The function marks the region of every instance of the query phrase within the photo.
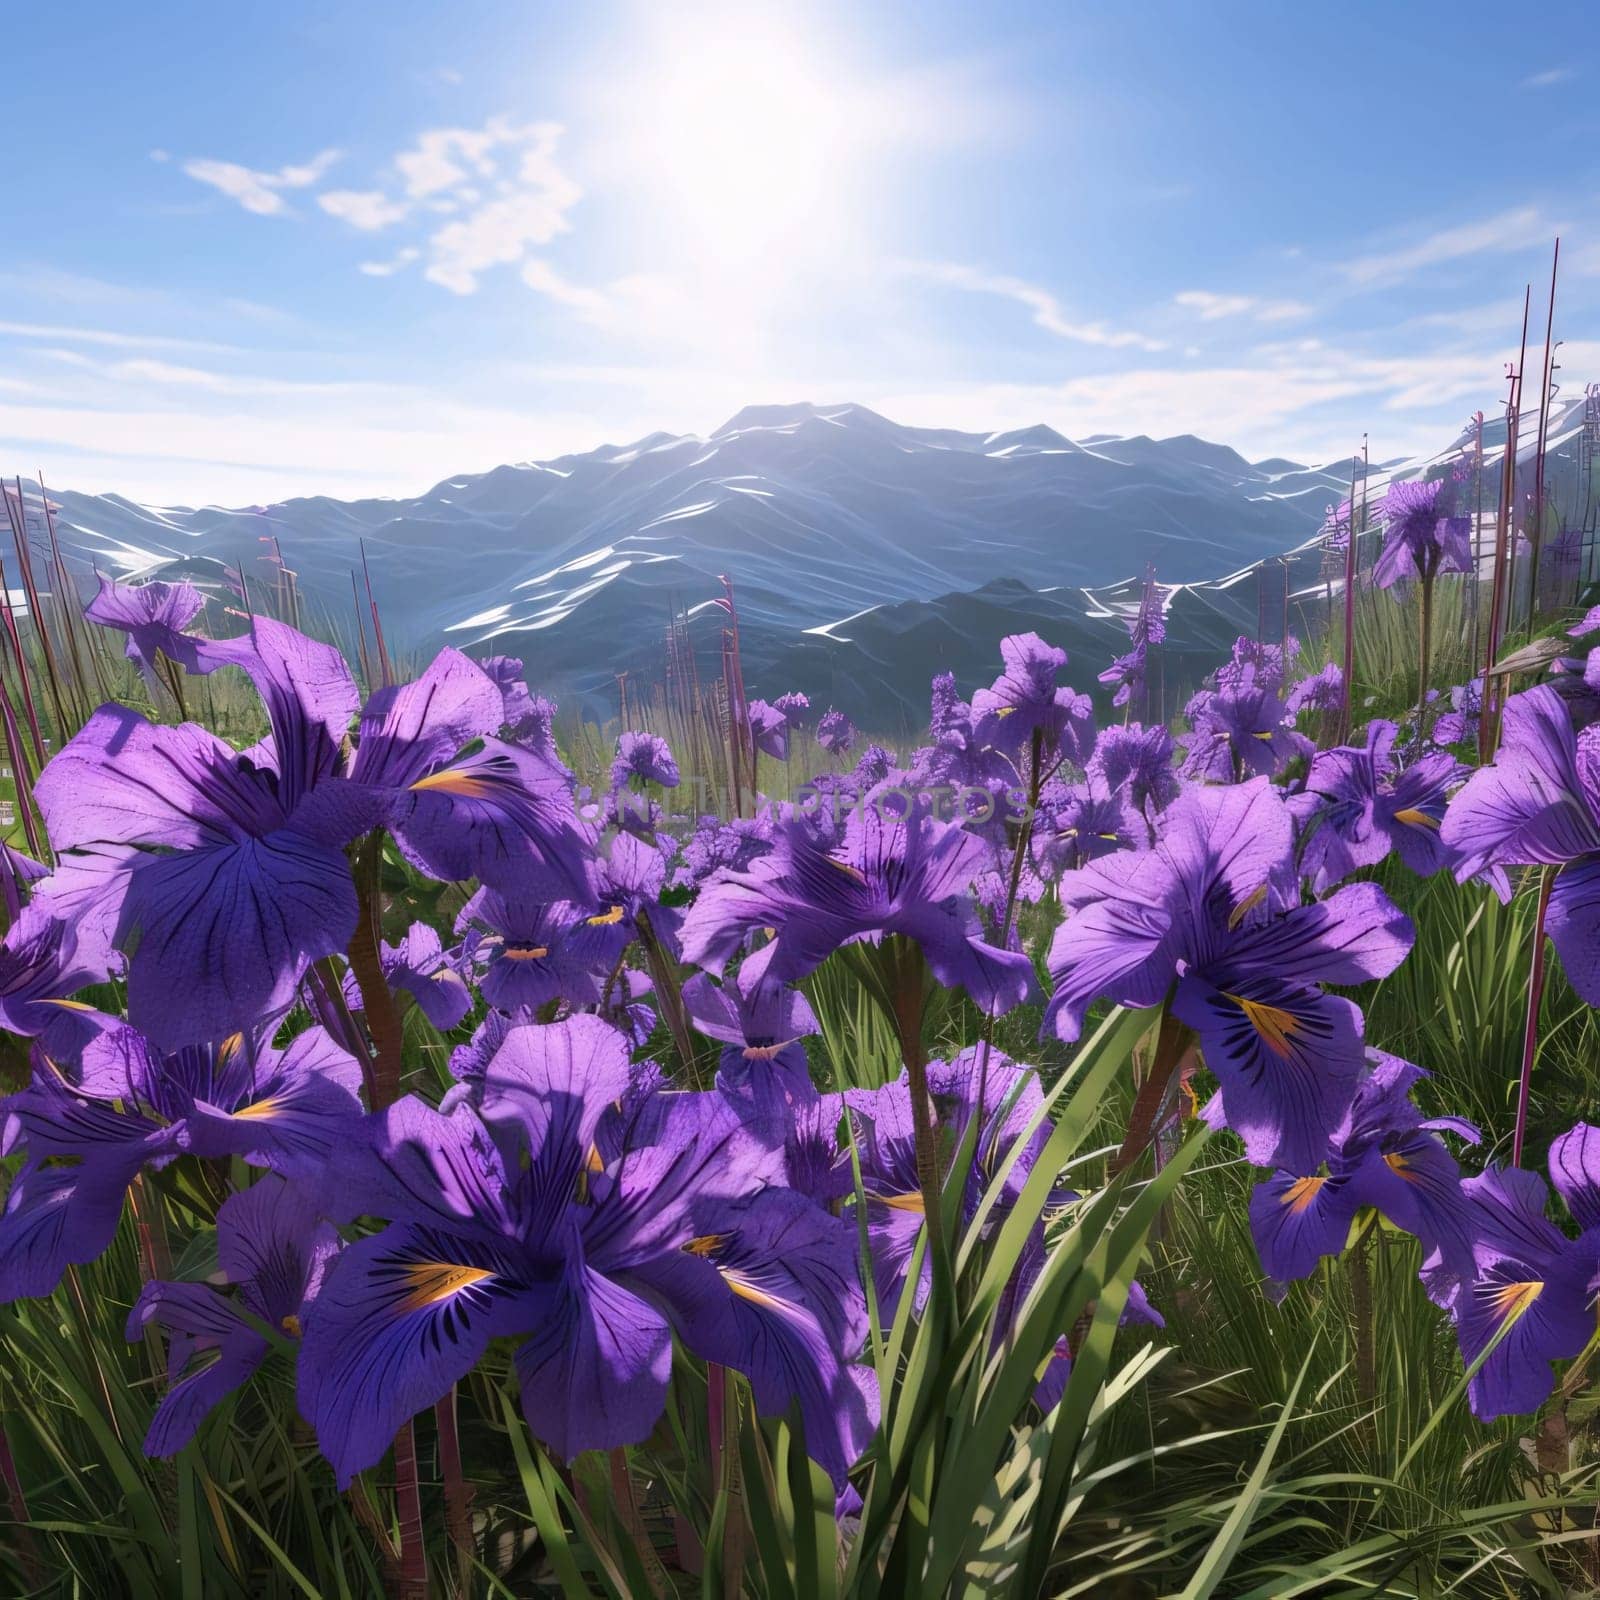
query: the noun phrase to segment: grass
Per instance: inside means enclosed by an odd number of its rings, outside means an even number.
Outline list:
[[[725,1393],[726,1435],[712,1440],[707,1407],[718,1374],[677,1362],[664,1420],[650,1439],[615,1458],[554,1462],[521,1423],[509,1342],[499,1341],[455,1395],[472,1509],[470,1551],[453,1550],[444,1515],[442,1438],[431,1413],[416,1419],[426,1549],[435,1593],[515,1597],[726,1593],[728,1575],[761,1600],[876,1600],[915,1594],[1139,1596],[1534,1596],[1596,1592],[1597,1411],[1581,1360],[1545,1417],[1482,1425],[1470,1418],[1450,1326],[1421,1290],[1415,1241],[1372,1225],[1353,1250],[1279,1296],[1263,1280],[1246,1219],[1254,1173],[1219,1139],[1190,1128],[1161,1170],[1111,1174],[1153,1019],[1104,1012],[1082,1048],[1038,1042],[1038,1008],[1019,1008],[992,1030],[993,1047],[1037,1064],[1050,1096],[1051,1150],[1011,1221],[958,1234],[949,1308],[873,1329],[884,1425],[859,1484],[864,1502],[840,1533],[831,1487],[807,1461],[798,1417],[757,1419],[741,1380]],[[399,1510],[388,1465],[339,1494],[295,1406],[291,1363],[280,1351],[172,1463],[148,1461],[139,1446],[165,1376],[158,1340],[125,1342],[123,1324],[148,1270],[149,1237],[173,1241],[176,1276],[204,1277],[217,1201],[242,1174],[181,1163],[145,1178],[110,1250],[47,1297],[0,1308],[0,1518],[0,1593],[57,1597],[366,1597],[389,1589]],[[1429,1067],[1424,1101],[1481,1123],[1489,1156],[1509,1140],[1534,923],[1530,883],[1517,883],[1508,903],[1443,877],[1421,882],[1388,865],[1375,874],[1414,919],[1418,943],[1394,975],[1360,994],[1371,1042]],[[814,1077],[826,1087],[876,1087],[900,1072],[897,1036],[850,960],[834,955],[805,985],[822,1029],[810,1045]],[[1535,1152],[1579,1116],[1600,1119],[1600,1030],[1556,966],[1544,993],[1530,1142]],[[1368,715],[1402,713],[1417,697],[1414,599],[1362,591],[1357,610],[1358,703]],[[1058,1174],[1084,1198],[1051,1221],[1052,1262],[1004,1359],[994,1356],[998,1293]],[[729,807],[713,702],[703,695],[691,711],[649,700],[628,721],[669,733],[706,808]],[[189,713],[242,746],[261,734],[259,706],[236,673],[188,682]],[[381,883],[390,936],[418,917],[448,927],[462,891],[423,882],[390,851]],[[1435,599],[1435,682],[1471,678],[1471,585],[1442,580]],[[91,683],[168,721],[178,710],[101,641],[63,701],[84,708]],[[413,1008],[405,1022],[405,1087],[435,1102],[449,1084],[448,1055],[476,1019],[444,1038]],[[616,728],[575,720],[559,728],[565,754],[583,780],[602,785]],[[966,1000],[944,995],[927,1023],[930,1050],[948,1056],[986,1035]],[[1027,1398],[1063,1327],[1074,1332],[1074,1369],[1063,1405],[1042,1417]],[[755,781],[765,794],[792,796],[798,773],[845,768],[805,741],[786,764],[762,758]],[[1118,1328],[1118,1312],[1136,1275],[1166,1316],[1166,1329]],[[1023,909],[1024,946],[1042,952],[1057,914],[1048,902]],[[6,1038],[0,1082],[20,1083],[27,1062]],[[649,1053],[671,1064],[673,1043],[659,1030]],[[22,665],[44,673],[36,642]]]

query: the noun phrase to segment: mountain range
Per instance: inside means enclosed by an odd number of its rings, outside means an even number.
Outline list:
[[[750,406],[707,435],[654,434],[635,442],[448,479],[412,499],[308,497],[244,509],[151,507],[117,496],[51,491],[68,563],[128,577],[188,576],[215,586],[242,568],[250,585],[275,582],[279,554],[309,611],[354,638],[352,573],[365,565],[392,649],[416,655],[450,642],[473,654],[520,654],[536,687],[614,711],[617,673],[659,682],[669,618],[687,612],[697,645],[715,663],[722,575],[733,583],[750,692],[772,695],[797,687],[878,729],[924,717],[928,676],[949,668],[967,686],[993,675],[999,636],[1032,627],[1074,652],[1072,677],[1088,688],[1102,664],[1125,647],[1127,596],[1149,563],[1164,585],[1178,585],[1170,652],[1214,654],[1239,628],[1284,626],[1284,577],[1228,578],[1308,542],[1351,485],[1351,467],[1258,461],[1192,436],[1067,438],[1045,426],[991,435],[899,425],[858,404]],[[1295,587],[1307,584],[1305,563],[1293,568]]]

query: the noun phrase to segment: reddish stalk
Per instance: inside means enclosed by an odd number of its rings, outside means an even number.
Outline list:
[[[359,910],[357,924],[347,955],[361,995],[364,1018],[374,1046],[369,1093],[372,1110],[382,1110],[399,1098],[402,1073],[403,1024],[392,992],[383,976],[380,957],[379,890],[383,833],[375,830],[362,845],[355,868]],[[395,1600],[427,1600],[427,1562],[423,1536],[420,1489],[413,1422],[409,1418],[395,1437],[396,1502],[400,1547],[394,1582]]]
[[[1548,437],[1549,406],[1552,377],[1552,352],[1553,323],[1559,261],[1560,239],[1555,240],[1547,315],[1547,325],[1541,373],[1542,378],[1536,446],[1534,503],[1531,522],[1530,576],[1527,615],[1528,632],[1532,634],[1537,606],[1539,569],[1544,516],[1545,456]]]
[[[1342,702],[1339,739],[1348,739],[1352,727],[1354,674],[1353,668],[1354,642],[1355,589],[1357,568],[1356,496],[1357,488],[1357,474],[1353,458],[1346,544],[1344,587],[1344,634]]]
[[[1549,904],[1558,867],[1547,864],[1542,870],[1534,933],[1514,1133],[1512,1165],[1521,1167],[1526,1133],[1533,1067],[1538,1045],[1540,1012],[1545,980],[1545,929]]]
[[[394,681],[391,664],[371,583],[370,572],[363,538],[359,545],[368,603],[370,611],[377,654],[383,687],[390,687]]]
[[[427,1600],[428,1576],[423,1529],[418,1467],[413,1422],[408,1419],[396,1434],[393,1446],[396,1472],[396,1505],[400,1551],[394,1586],[395,1600]]]
[[[382,1110],[399,1097],[403,1065],[403,1023],[393,994],[383,976],[381,968],[378,877],[381,861],[382,832],[373,832],[361,848],[355,872],[359,907],[357,925],[346,953],[361,995],[363,1015],[373,1044],[371,1110]]]
[[[52,509],[41,472],[37,477],[52,559],[52,565],[59,588],[59,605],[78,686],[86,698],[89,692],[89,682],[79,644],[79,630],[85,626],[81,611],[81,601],[75,584],[66,566],[58,538]]]
[[[1148,1073],[1139,1086],[1130,1115],[1128,1128],[1121,1146],[1110,1163],[1109,1176],[1115,1176],[1133,1163],[1151,1143],[1170,1086],[1192,1041],[1189,1030],[1168,1011],[1164,1010],[1158,1032],[1154,1056]]]
[[[607,1452],[612,1497],[623,1529],[644,1567],[652,1596],[661,1597],[671,1593],[671,1585],[650,1536],[638,1501],[625,1447],[616,1447]]]
[[[1493,575],[1484,666],[1483,688],[1480,700],[1479,743],[1480,764],[1491,762],[1497,742],[1499,685],[1492,672],[1499,657],[1504,614],[1509,610],[1509,594],[1511,542],[1510,521],[1514,493],[1517,426],[1519,414],[1521,378],[1520,367],[1508,371],[1509,391],[1506,410],[1506,428],[1496,526]],[[1525,293],[1524,344],[1530,297]]]
[[[43,1571],[30,1523],[29,1508],[3,1423],[0,1420],[0,1481],[4,1484],[10,1517],[18,1530],[18,1544],[24,1580],[30,1589],[40,1588],[43,1582]]]
[[[53,643],[34,577],[26,532],[25,502],[22,496],[21,479],[17,477],[14,503],[9,490],[6,497],[19,564],[35,630],[41,645],[56,720],[55,729],[59,742],[67,738],[68,722],[62,697],[62,688]]]
[[[368,652],[366,632],[354,568],[350,573],[355,617],[357,628],[358,655],[364,687],[369,693],[375,685],[370,658]]]
[[[36,762],[42,770],[44,756],[42,737],[19,631],[10,599],[3,560],[0,560],[0,607],[3,611],[5,631],[17,669]]]
[[[457,1552],[457,1586],[462,1596],[470,1594],[472,1568],[476,1553],[471,1514],[471,1491],[464,1479],[457,1420],[457,1386],[452,1384],[448,1394],[437,1402],[435,1407],[440,1465],[445,1497],[445,1517],[447,1533]]]
[[[31,778],[27,770],[19,729],[9,694],[0,678],[0,726],[3,730],[6,756],[13,774],[19,812],[30,850],[36,859],[45,859],[41,835],[35,820]]]

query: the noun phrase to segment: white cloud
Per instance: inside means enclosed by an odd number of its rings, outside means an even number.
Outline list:
[[[405,219],[411,209],[405,203],[392,200],[380,190],[331,190],[318,195],[317,203],[323,211],[363,231],[377,231]]]
[[[1212,321],[1248,314],[1258,321],[1272,323],[1292,320],[1309,315],[1312,308],[1300,302],[1291,300],[1262,300],[1255,296],[1240,294],[1222,294],[1200,290],[1185,290],[1173,296],[1175,304],[1197,312],[1202,321]]]
[[[1549,223],[1535,207],[1527,206],[1509,210],[1487,219],[1435,232],[1414,244],[1391,251],[1368,254],[1343,264],[1342,271],[1355,283],[1368,286],[1404,278],[1423,268],[1481,254],[1513,251],[1537,245],[1546,237],[1560,231]]]
[[[421,258],[426,279],[460,296],[474,293],[485,270],[521,262],[530,250],[571,229],[568,215],[583,193],[557,160],[562,127],[550,122],[523,123],[496,116],[480,127],[427,129],[395,156],[385,184],[328,190],[315,197],[319,210],[362,232],[376,233],[414,219],[425,220],[433,231],[420,233],[388,260],[359,262],[358,270],[368,277],[386,277]],[[228,162],[191,161],[183,169],[191,176],[223,191],[249,211],[268,216],[288,210],[283,191],[314,185],[339,153],[328,151],[306,164],[263,173]],[[593,292],[568,283],[547,266],[534,271],[530,284],[549,296],[596,316],[600,302]]]
[[[524,262],[520,274],[528,287],[575,312],[585,320],[598,323],[606,321],[612,310],[612,303],[605,294],[592,288],[574,283],[565,278],[542,259],[533,258]]]
[[[1196,311],[1203,320],[1215,320],[1241,314],[1254,306],[1255,298],[1245,295],[1228,295],[1199,290],[1181,291],[1173,297],[1177,305]]]
[[[389,277],[401,271],[420,257],[421,252],[413,247],[404,247],[386,261],[364,261],[359,264],[358,270],[365,275],[373,277]]]
[[[488,177],[495,169],[489,153],[498,145],[517,140],[522,132],[504,118],[494,118],[481,129],[448,128],[427,130],[420,135],[415,146],[397,155],[394,162],[410,198],[420,199],[463,183],[473,173]]]
[[[255,170],[236,163],[209,159],[192,159],[183,163],[182,169],[186,175],[223,193],[257,216],[283,214],[288,208],[281,191],[306,188],[314,185],[341,156],[341,152],[329,149],[321,152],[306,163],[286,166],[272,172]]]
[[[521,151],[512,192],[472,206],[465,214],[445,224],[429,238],[425,278],[461,296],[474,293],[483,270],[521,261],[530,246],[543,245],[571,228],[566,215],[582,196],[581,188],[557,165],[556,149],[562,130],[558,125],[543,122],[518,131],[501,126],[496,142],[521,141]]]
[[[915,262],[901,264],[901,270],[907,275],[948,287],[1006,298],[1029,309],[1034,324],[1056,336],[1081,343],[1108,348],[1135,348],[1152,353],[1166,348],[1163,342],[1136,332],[1108,328],[1103,322],[1079,322],[1069,318],[1057,298],[1045,289],[1009,275],[987,273],[979,269],[955,263]]]
[[[1575,70],[1567,65],[1534,73],[1521,80],[1519,88],[1529,90],[1551,87],[1571,80],[1575,75]]]
[[[238,346],[173,336],[145,334],[38,323],[0,322],[0,336],[31,340],[57,340],[118,348],[147,348],[181,350],[203,353],[238,353]]]

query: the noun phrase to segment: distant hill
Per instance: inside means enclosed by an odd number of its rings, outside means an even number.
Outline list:
[[[928,675],[946,667],[968,682],[992,672],[1000,634],[1033,626],[1083,655],[1074,674],[1087,684],[1125,637],[1117,613],[1118,586],[1153,562],[1163,584],[1200,584],[1289,550],[1314,536],[1328,506],[1349,492],[1349,463],[1326,469],[1280,459],[1251,463],[1230,448],[1193,437],[1103,436],[1076,443],[1044,425],[990,435],[901,426],[857,404],[749,406],[708,436],[666,434],[446,480],[414,498],[343,501],[318,496],[247,509],[147,507],[118,496],[53,492],[59,531],[70,556],[124,576],[188,575],[213,583],[242,566],[252,584],[272,581],[273,539],[308,605],[353,635],[351,579],[363,545],[388,639],[411,654],[450,642],[475,654],[521,654],[531,680],[558,694],[612,704],[616,672],[660,678],[663,632],[674,609],[707,608],[725,572],[734,582],[752,692],[803,688],[881,726],[924,708]],[[1254,590],[1177,604],[1195,623],[1173,648],[1208,649],[1266,608]],[[720,612],[699,610],[697,625],[712,644]],[[1084,594],[1110,588],[1110,603]]]

